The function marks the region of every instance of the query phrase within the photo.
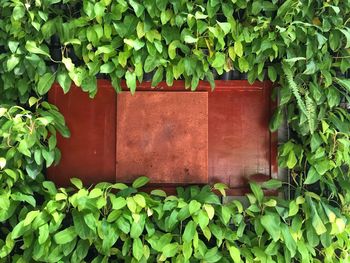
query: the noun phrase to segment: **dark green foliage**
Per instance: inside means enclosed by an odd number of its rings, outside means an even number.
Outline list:
[[[350,218],[349,148],[350,115],[345,106],[349,101],[350,81],[345,78],[350,65],[350,35],[349,20],[350,2],[346,0],[317,1],[313,0],[197,0],[193,1],[175,0],[86,0],[82,1],[54,0],[16,1],[2,0],[0,6],[0,262],[147,262],[349,262]],[[52,182],[44,181],[43,172],[45,168],[59,161],[60,153],[56,146],[56,130],[68,138],[69,134],[63,118],[55,107],[43,101],[52,84],[56,80],[67,93],[73,81],[92,97],[97,93],[96,76],[101,73],[110,78],[116,91],[120,91],[120,81],[124,78],[132,94],[137,90],[137,82],[142,81],[145,73],[153,73],[152,86],[164,79],[170,86],[174,79],[184,79],[187,87],[195,91],[200,79],[207,79],[214,88],[214,70],[220,74],[233,69],[247,74],[249,82],[267,78],[276,83],[279,99],[278,107],[271,121],[271,129],[276,131],[285,118],[294,136],[279,148],[279,166],[290,169],[289,200],[264,196],[262,189],[280,188],[280,183],[275,180],[261,185],[251,183],[252,194],[248,194],[249,205],[245,209],[238,200],[222,205],[210,187],[179,189],[178,196],[166,196],[163,191],[157,190],[149,194],[138,192],[137,188],[147,183],[147,178],[140,178],[131,185],[102,183],[86,190],[78,179],[71,180],[75,189],[57,189]],[[225,195],[225,185],[217,184],[213,188]]]

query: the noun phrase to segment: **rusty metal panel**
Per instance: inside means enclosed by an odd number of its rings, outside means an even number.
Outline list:
[[[94,99],[90,99],[88,94],[73,85],[68,94],[64,95],[60,86],[55,84],[49,93],[49,101],[57,106],[65,118],[67,124],[71,132],[71,138],[67,139],[58,136],[58,146],[62,154],[62,158],[59,165],[48,169],[47,173],[49,178],[61,186],[65,186],[69,184],[69,178],[76,177],[82,179],[83,182],[87,184],[97,183],[103,181],[115,181],[115,103],[116,97],[115,92],[109,83],[105,81],[100,81],[98,93]]]
[[[224,182],[232,189],[240,189],[240,192],[248,187],[248,181],[253,180],[263,181],[269,179],[271,175],[271,136],[268,127],[270,116],[270,93],[268,88],[257,86],[243,86],[222,87],[218,86],[217,89],[209,94],[209,179],[211,183],[220,182]]]
[[[208,92],[146,92],[139,91],[133,96],[128,92],[124,92],[117,95],[116,168],[116,181],[130,182],[139,176],[144,175],[150,178],[152,184],[201,184],[208,183]]]

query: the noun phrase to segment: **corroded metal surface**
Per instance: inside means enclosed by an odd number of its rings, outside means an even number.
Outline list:
[[[47,173],[50,179],[55,181],[59,185],[64,186],[69,184],[69,178],[76,177],[82,179],[86,185],[103,181],[109,181],[113,182],[115,179],[115,124],[115,103],[116,97],[115,92],[111,86],[100,83],[98,92],[94,99],[90,99],[88,94],[83,92],[80,88],[73,86],[68,94],[64,95],[61,87],[55,84],[49,94],[49,101],[57,106],[65,118],[67,124],[71,132],[71,136],[68,140],[58,135],[58,146],[62,154],[62,159],[58,166],[50,168]]]
[[[139,91],[133,97],[128,91],[117,95],[117,124],[116,177],[117,181],[129,182],[141,175],[149,176],[151,183],[180,184],[197,183],[208,183],[208,92],[143,92]]]
[[[186,92],[183,81],[175,81],[173,86],[168,87],[164,82],[154,89],[149,81],[138,84],[138,91],[133,97],[128,91],[116,95],[109,81],[98,80],[99,92],[94,100],[89,99],[87,94],[74,86],[66,96],[56,83],[49,93],[49,101],[57,105],[65,117],[72,134],[70,139],[58,138],[58,145],[62,152],[62,160],[58,167],[48,169],[48,176],[59,185],[67,185],[71,177],[81,177],[86,185],[103,181],[130,182],[139,175],[146,175],[152,178],[150,187],[162,188],[172,193],[177,185],[223,182],[230,186],[229,194],[241,195],[249,191],[248,183],[249,179],[260,182],[277,176],[277,136],[269,132],[268,125],[274,103],[271,102],[271,82],[257,82],[251,85],[246,81],[216,81],[216,89],[212,92],[207,82],[200,82],[197,92]],[[126,90],[125,82],[122,89]]]

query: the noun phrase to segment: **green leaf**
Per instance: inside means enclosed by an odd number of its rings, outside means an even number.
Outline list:
[[[297,159],[293,150],[292,149],[289,153],[287,161],[287,167],[290,169],[294,168],[297,163]]]
[[[23,226],[25,226],[30,225],[33,221],[41,212],[37,210],[33,211],[31,211],[28,213],[23,221]]]
[[[172,59],[176,58],[177,55],[176,50],[179,45],[180,45],[180,41],[179,40],[175,40],[173,41],[169,44],[168,49],[169,58]]]
[[[133,256],[139,261],[143,256],[143,246],[142,242],[140,238],[136,238],[135,240],[134,238],[132,249]]]
[[[226,196],[226,192],[225,190],[229,188],[226,184],[220,183],[216,183],[216,185],[215,183],[213,187],[216,191],[217,190],[222,194],[220,195]]]
[[[282,124],[283,122],[283,113],[282,108],[279,107],[278,109],[274,111],[273,115],[269,124],[269,128],[271,131],[272,132],[276,132]]]
[[[243,46],[241,42],[237,41],[234,43],[234,51],[237,56],[242,57],[243,53]]]
[[[144,48],[145,43],[142,41],[138,39],[124,39],[124,43],[125,43],[136,50],[137,51],[141,49],[143,46]]]
[[[326,232],[327,232],[327,230],[318,214],[316,209],[313,203],[313,208],[312,223],[313,227],[318,235],[320,235]]]
[[[295,257],[294,256],[296,252],[297,246],[296,242],[293,238],[291,234],[291,228],[290,230],[286,224],[282,224],[281,227],[282,235],[287,248],[288,248],[289,252],[290,250],[291,257]]]
[[[222,68],[225,64],[225,54],[217,52],[215,55],[214,59],[212,63],[212,67],[217,68]]]
[[[143,208],[146,207],[146,201],[144,197],[140,194],[136,194],[133,198],[138,205]]]
[[[67,72],[65,71],[60,71],[57,75],[57,80],[59,84],[63,90],[64,94],[65,94],[69,91],[71,86],[71,82],[72,82]]]
[[[191,44],[194,43],[198,42],[198,39],[193,37],[190,35],[186,35],[184,38],[185,43]]]
[[[344,35],[346,39],[346,43],[345,48],[350,48],[350,29],[348,28],[344,29],[340,29],[340,30]]]
[[[21,2],[17,2],[17,4],[14,8],[13,11],[12,16],[14,19],[15,20],[19,20],[23,18],[25,14],[25,8]]]
[[[240,70],[243,72],[248,72],[249,70],[249,65],[248,61],[243,57],[240,57],[238,60]]]
[[[48,72],[41,76],[40,78],[37,85],[37,90],[39,95],[43,95],[47,93],[49,91],[53,84],[55,79],[55,75],[49,72]]]
[[[263,216],[262,216],[260,220],[261,224],[270,235],[272,237],[273,241],[277,242],[280,238],[281,229],[280,228],[280,218],[278,214],[267,214]]]
[[[113,196],[110,198],[112,205],[112,209],[115,210],[119,210],[126,206],[126,200],[122,197],[117,197],[117,198]]]
[[[43,226],[39,227],[39,233],[38,242],[40,245],[44,244],[49,237],[50,231],[49,233],[49,228],[48,224],[44,224]]]
[[[156,87],[163,79],[163,71],[164,71],[163,67],[159,67],[156,71],[152,79],[152,87]]]
[[[263,199],[263,197],[264,195],[262,190],[260,186],[254,182],[250,182],[250,187],[254,195],[257,199],[259,203],[261,203]]]
[[[48,51],[43,48],[37,46],[36,42],[32,41],[27,41],[25,47],[29,52],[36,54],[40,54],[45,56],[50,57],[50,55]]]
[[[27,141],[25,140],[21,140],[18,146],[18,151],[23,154],[29,157],[31,157],[31,153],[28,148]]]
[[[138,178],[132,183],[132,187],[135,188],[139,188],[145,185],[149,182],[149,178],[144,176]]]
[[[268,69],[268,76],[271,81],[274,82],[277,80],[277,72],[274,66],[269,66]]]
[[[167,244],[163,247],[162,252],[162,253],[165,257],[166,258],[172,258],[177,254],[178,250],[178,243],[169,243],[171,244]]]
[[[262,183],[262,188],[267,189],[278,189],[282,187],[282,182],[279,180],[275,179],[271,179],[267,181]]]
[[[10,71],[14,69],[18,64],[20,61],[20,60],[17,56],[13,55],[11,55],[9,59],[7,61],[7,70]]]
[[[137,17],[140,17],[143,13],[145,8],[144,5],[140,4],[137,2],[133,0],[128,0],[130,4],[134,10],[135,13]]]
[[[189,221],[186,226],[184,231],[183,236],[182,234],[183,240],[184,242],[188,242],[188,243],[192,241],[194,237],[196,230],[196,225],[194,221]]]
[[[54,235],[54,241],[58,244],[60,245],[68,243],[74,240],[77,236],[77,234],[74,227],[72,226],[71,226],[59,232]]]
[[[81,180],[78,178],[71,178],[70,181],[77,189],[81,189],[83,188],[83,184]]]
[[[198,223],[201,229],[203,230],[208,226],[209,222],[209,218],[206,212],[202,210],[200,210],[198,214]]]
[[[194,200],[190,200],[192,201],[189,204],[189,211],[191,215],[195,214],[196,212],[200,210],[201,206],[201,205],[198,201]]]
[[[294,216],[298,213],[299,209],[299,207],[295,200],[291,200],[289,204],[289,211],[288,216]]]
[[[136,88],[136,74],[135,72],[131,72],[128,70],[125,75],[127,87],[130,89],[131,93],[131,94],[135,94]]]
[[[241,261],[241,256],[240,251],[237,247],[233,246],[229,246],[229,250],[230,256],[234,263],[240,263]]]
[[[0,157],[0,169],[1,171],[4,167],[5,169],[6,163],[6,159],[2,157]]]
[[[316,170],[313,166],[309,169],[305,182],[303,183],[306,184],[312,184],[320,180],[321,176]]]

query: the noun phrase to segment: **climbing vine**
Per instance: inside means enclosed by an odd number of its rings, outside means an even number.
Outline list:
[[[350,2],[346,0],[195,0],[191,1],[181,0],[82,0],[1,0],[0,8],[0,256],[4,261],[17,262],[39,261],[48,262],[116,261],[139,262],[169,261],[176,262],[349,262],[350,218],[349,212],[350,190],[349,173],[350,125],[349,104],[350,81],[347,77],[350,64]],[[289,126],[292,135],[279,149],[279,166],[290,170],[290,182],[282,184],[289,190],[291,200],[263,196],[262,189],[280,188],[282,183],[273,181],[266,185],[251,184],[252,194],[248,195],[249,205],[244,209],[238,200],[222,205],[209,187],[200,188],[179,189],[178,196],[167,196],[160,190],[147,195],[136,190],[145,183],[142,178],[132,186],[102,183],[91,189],[85,189],[78,180],[73,179],[74,189],[58,189],[50,182],[44,180],[44,169],[59,161],[60,153],[56,146],[56,132],[68,137],[70,132],[57,108],[45,101],[47,93],[56,80],[66,94],[73,83],[94,97],[98,91],[97,78],[109,78],[117,93],[121,90],[121,81],[125,79],[130,92],[137,92],[137,84],[150,77],[154,87],[164,80],[170,87],[177,78],[183,80],[187,89],[196,90],[200,80],[208,81],[215,90],[215,79],[230,71],[239,72],[251,82],[268,79],[276,84],[275,93],[278,105],[270,124],[270,129],[275,132],[285,120]],[[216,184],[215,188],[224,194],[224,186]]]

